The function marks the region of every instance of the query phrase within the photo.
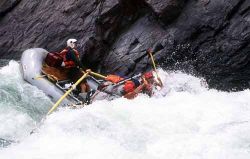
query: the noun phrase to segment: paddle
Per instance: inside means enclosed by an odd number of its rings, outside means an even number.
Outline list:
[[[85,73],[73,86],[72,84],[72,87],[67,91],[66,92],[53,106],[49,111],[47,114],[48,115],[50,115],[59,105],[62,101],[62,100],[68,96],[70,92],[72,92],[73,89],[76,88],[76,87],[82,80],[88,76],[89,72]]]
[[[89,73],[94,76],[101,78],[106,79],[106,76],[102,75],[101,74],[90,71]]]
[[[95,95],[94,95],[90,98],[93,100],[98,93],[103,92],[115,97],[121,97],[121,96],[108,91],[104,89],[103,88],[107,86],[109,85],[107,85],[101,88],[103,89],[100,90],[96,90]],[[132,76],[134,77],[126,78],[122,80],[117,83],[113,83],[112,86],[115,87],[125,83],[126,81],[131,80],[134,78],[137,78],[141,76],[141,74],[137,74],[139,75]],[[106,80],[107,77],[98,73],[97,73],[90,71],[89,71],[91,75],[93,75],[97,77],[102,78]]]
[[[156,52],[164,48],[161,44],[162,43],[158,43],[152,48],[154,49],[148,49],[147,53],[148,53],[151,59],[154,71],[155,71],[157,78],[159,81],[159,82],[163,83],[162,82],[157,72],[156,67],[155,61],[153,56],[152,53],[155,52]]]
[[[118,86],[125,83],[125,82],[139,77],[143,74],[140,73],[132,77],[128,78],[126,78],[122,80],[117,83],[114,83],[113,86]]]
[[[113,86],[117,86],[124,83],[125,82],[134,78],[137,78],[141,76],[141,74],[137,74],[139,75],[132,76],[134,77],[126,78],[122,80],[117,83],[113,83]],[[108,77],[105,76],[100,74],[90,71],[90,74],[95,76],[98,77],[105,79]]]
[[[71,86],[71,88],[67,91],[66,92],[53,106],[49,111],[48,110],[47,116],[44,117],[41,121],[39,125],[41,125],[45,120],[48,115],[49,115],[57,108],[64,98],[66,98],[73,89],[84,79],[88,76],[89,72],[88,70],[75,84]],[[30,133],[31,134],[32,134],[36,131],[39,126],[37,126],[37,127],[33,129]]]
[[[141,76],[141,74],[138,74],[134,76],[129,78],[126,78],[122,80],[117,83],[114,83],[111,85],[116,86],[117,86],[124,83],[125,82],[132,79],[137,78]],[[102,75],[98,73],[94,72],[90,70],[88,70],[89,74],[90,74],[97,77],[104,79],[108,78],[107,77],[107,76]]]

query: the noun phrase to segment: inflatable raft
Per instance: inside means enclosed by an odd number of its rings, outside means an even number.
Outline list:
[[[44,49],[40,48],[33,48],[24,51],[21,58],[21,62],[22,72],[24,80],[43,91],[48,97],[50,97],[53,102],[55,102],[59,100],[62,96],[70,87],[73,83],[69,80],[63,78],[59,79],[52,74],[49,74],[48,71],[49,69],[53,69],[46,65],[44,61],[48,53],[49,52]],[[85,103],[86,102],[84,98],[79,99],[79,97],[73,92],[68,95],[62,102],[61,104],[64,105],[68,105]],[[90,76],[86,78],[86,79],[91,91],[93,91],[97,90],[98,86],[100,85],[100,81],[97,80],[91,76]]]

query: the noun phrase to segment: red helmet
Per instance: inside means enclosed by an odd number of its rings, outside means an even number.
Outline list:
[[[135,88],[135,86],[134,82],[130,81],[126,81],[123,88],[126,94],[127,93],[132,92]]]
[[[153,74],[151,70],[150,72],[146,72],[144,75],[145,78],[148,79],[153,78]]]

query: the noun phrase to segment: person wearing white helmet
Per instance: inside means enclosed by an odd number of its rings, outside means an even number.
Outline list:
[[[80,55],[78,51],[76,49],[76,44],[77,40],[75,39],[68,39],[66,43],[67,43],[67,47],[61,51],[59,55],[63,58],[63,61],[61,65],[64,68],[68,75],[68,78],[74,82],[75,83],[83,74],[81,70],[84,69],[85,71],[85,69],[83,65],[80,60]],[[84,81],[80,84],[80,88],[81,92],[87,92],[88,87],[85,81]]]
[[[83,66],[80,61],[79,53],[76,49],[76,44],[77,40],[75,39],[68,39],[67,42],[67,46],[64,50],[60,52],[60,54],[63,58],[63,61],[61,66],[68,68],[74,67],[78,67],[82,68]]]
[[[76,48],[76,44],[77,40],[75,39],[68,39],[67,42],[67,46],[72,48]]]

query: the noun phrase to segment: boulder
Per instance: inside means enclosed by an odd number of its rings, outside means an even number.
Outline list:
[[[184,7],[185,1],[186,0],[146,0],[146,2],[157,16],[165,23],[171,22],[173,20],[180,14],[183,7]]]

